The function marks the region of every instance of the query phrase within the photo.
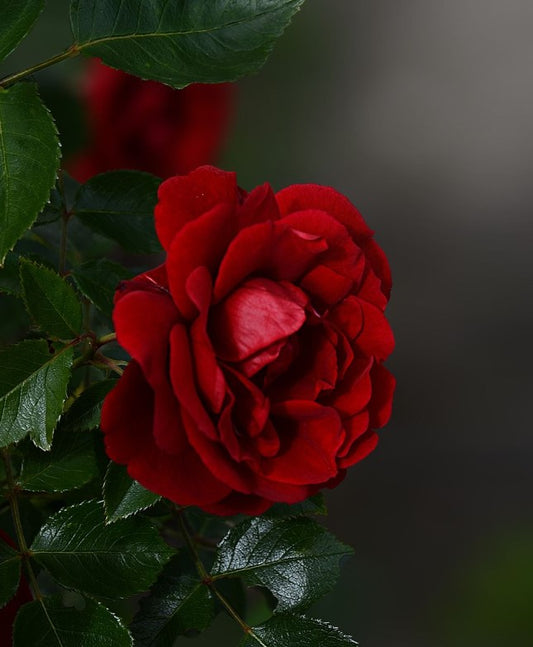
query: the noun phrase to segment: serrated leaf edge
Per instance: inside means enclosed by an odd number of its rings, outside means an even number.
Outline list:
[[[140,507],[137,510],[121,516],[114,517],[108,513],[108,510],[104,496],[102,501],[103,501],[105,519],[105,524],[108,525],[112,524],[122,519],[126,519],[136,515],[139,513],[151,508],[163,498],[161,495],[157,495],[160,497],[152,503],[148,505]],[[110,471],[110,468],[114,461],[110,461],[107,468],[105,473],[104,478],[102,485],[102,491],[105,492],[107,483],[108,475]],[[131,479],[136,483],[135,479]],[[140,484],[143,488],[142,484]]]

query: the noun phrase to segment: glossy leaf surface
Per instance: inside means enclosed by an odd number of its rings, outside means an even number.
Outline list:
[[[248,586],[264,586],[278,599],[277,611],[306,607],[332,589],[339,575],[339,559],[352,553],[351,549],[341,543],[332,535],[311,519],[303,517],[276,520],[260,517],[246,520],[231,530],[221,542],[212,571],[213,577],[228,576],[240,576]]]
[[[6,89],[0,88],[0,266],[3,262],[6,254],[23,234],[32,224],[47,201],[55,181],[60,155],[60,151],[56,128],[51,115],[40,99],[35,84],[23,82]]]
[[[64,348],[52,353],[45,340],[27,340],[0,352],[0,447],[17,442],[29,434],[36,445],[46,450],[50,448],[54,429],[62,409],[70,374],[73,352],[71,348]]]
[[[1,7],[2,20],[0,24],[0,61],[6,57],[19,43],[27,35],[43,9],[45,4],[44,0],[10,0],[1,2]]]
[[[174,551],[162,541],[157,531],[147,519],[138,517],[121,520],[106,526],[102,502],[86,501],[80,504],[64,508],[48,519],[31,546],[35,559],[52,574],[63,585],[97,596],[112,598],[125,597],[148,589]]]
[[[93,0],[72,0],[71,20],[75,38],[82,52],[99,57],[107,64],[143,78],[157,80],[175,87],[182,87],[194,82],[214,82],[231,81],[256,71],[262,66],[277,40],[305,0],[211,0],[207,3],[196,0],[150,0],[150,2],[101,0],[95,13]]]
[[[66,432],[59,429],[55,434],[51,450],[47,452],[31,447],[25,450],[18,483],[22,489],[30,491],[52,492],[63,492],[80,487],[95,478],[98,473],[94,444],[94,436],[88,432]]]
[[[20,273],[25,304],[28,311],[40,328],[54,338],[66,340],[75,338],[80,332],[82,324],[82,312],[80,302],[73,288],[57,273],[46,267],[25,259],[20,260]]]
[[[252,628],[253,633],[241,642],[240,647],[353,647],[358,644],[351,637],[344,634],[337,628],[323,621],[291,614],[276,614],[268,621],[260,626]]]
[[[131,516],[142,510],[149,508],[162,498],[161,496],[149,491],[136,481],[129,476],[125,467],[110,461],[106,474],[104,482],[104,503],[107,521],[112,522]]]
[[[23,606],[16,619],[14,627],[14,647],[129,647],[133,644],[130,634],[115,615],[98,602],[88,598],[84,599],[84,608],[80,609],[65,606],[61,596],[54,596],[39,601],[35,600]]]

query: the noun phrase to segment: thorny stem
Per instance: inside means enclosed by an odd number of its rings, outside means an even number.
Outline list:
[[[41,600],[42,596],[30,561],[30,552],[27,546],[23,530],[18,502],[17,489],[13,473],[9,450],[6,448],[1,451],[5,467],[8,487],[8,496],[20,554],[24,561],[35,599]]]
[[[252,630],[240,616],[225,597],[220,592],[216,587],[214,582],[207,572],[202,562],[188,528],[183,512],[176,508],[176,513],[180,526],[181,531],[194,562],[199,575],[205,585],[209,587],[213,594],[216,596],[232,618],[238,623],[243,631],[247,634],[253,634]]]
[[[69,58],[77,56],[80,52],[80,50],[77,45],[73,44],[65,51],[31,67],[14,74],[4,77],[0,82],[0,87],[5,88],[20,80]]]

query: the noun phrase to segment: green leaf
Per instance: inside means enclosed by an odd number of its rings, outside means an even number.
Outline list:
[[[149,596],[140,601],[140,610],[130,626],[137,647],[167,647],[173,644],[177,636],[202,631],[209,626],[214,616],[214,606],[212,597],[208,587],[190,573],[184,571],[189,570],[183,564],[183,560],[178,557],[167,564]]]
[[[310,515],[327,515],[327,509],[324,496],[321,492],[299,503],[293,504],[276,503],[262,515],[268,517],[284,517]]]
[[[52,270],[22,258],[20,264],[20,270],[24,299],[27,310],[39,326],[53,338],[66,340],[75,338],[79,335],[82,325],[82,314],[81,305],[73,288],[61,277]]]
[[[22,296],[21,289],[19,271],[19,265],[17,255],[10,251],[5,258],[4,265],[0,269],[0,293],[9,294],[18,297]]]
[[[50,448],[54,429],[61,412],[66,395],[73,355],[73,349],[66,347],[52,354],[45,340],[29,340],[0,351],[0,448],[19,441],[29,433],[34,443],[46,451]]]
[[[23,606],[15,620],[14,629],[14,647],[74,647],[131,647],[132,641],[130,634],[115,615],[98,602],[85,598],[83,609],[65,606],[62,597],[58,595],[31,602]]]
[[[276,614],[265,623],[252,629],[252,633],[240,642],[240,647],[351,647],[358,644],[351,637],[346,635],[330,624],[320,620],[292,614]]]
[[[31,547],[34,558],[52,574],[61,584],[93,595],[110,598],[122,598],[146,590],[153,583],[161,569],[173,553],[173,549],[166,545],[148,519],[139,517],[121,520],[106,526],[102,502],[86,501],[80,504],[64,508],[49,518],[35,539]]]
[[[102,380],[91,385],[81,393],[81,394],[72,404],[63,416],[60,425],[62,429],[74,432],[78,432],[92,430],[99,426],[102,406],[104,398],[116,384],[117,380],[110,379],[108,380]]]
[[[19,584],[21,564],[21,557],[16,551],[4,541],[3,533],[0,533],[0,608],[4,606],[13,596],[16,592]]]
[[[32,224],[48,199],[55,180],[60,156],[60,151],[56,128],[51,115],[39,98],[35,84],[23,82],[6,89],[0,88],[0,266],[3,262],[6,254],[23,234]]]
[[[18,44],[28,33],[36,20],[43,9],[45,4],[44,0],[11,0],[2,2],[1,8],[2,20],[0,28],[0,61],[4,59]]]
[[[23,461],[18,483],[21,488],[28,491],[63,492],[80,487],[89,482],[98,475],[93,435],[87,432],[69,432],[59,429],[55,435],[51,451],[45,452],[31,447],[24,452]]]
[[[309,518],[270,519],[262,517],[249,519],[241,523],[230,531],[220,544],[212,571],[214,579],[230,576],[241,576],[248,586],[264,586],[278,599],[277,611],[306,607],[332,589],[339,575],[339,559],[352,553],[351,549],[341,543],[321,526]]]
[[[138,512],[150,507],[160,500],[161,496],[146,489],[139,483],[129,476],[125,467],[112,462],[110,462],[105,476],[103,490],[105,511],[107,522],[114,522],[120,519],[134,515]]]
[[[89,261],[76,268],[73,272],[73,277],[80,291],[87,297],[107,316],[111,316],[113,308],[113,301],[115,292],[120,282],[133,276],[132,273],[122,266],[107,259],[99,259]]]
[[[154,208],[157,202],[157,191],[161,180],[147,173],[136,171],[124,171],[120,170],[98,175],[92,178],[79,189],[72,212],[92,231],[111,239],[130,252],[148,254],[160,252],[162,249],[155,232],[154,219]]]
[[[100,57],[107,64],[141,77],[157,80],[175,87],[182,87],[194,82],[213,82],[232,81],[257,71],[264,63],[273,47],[304,0],[210,0],[206,3],[195,0],[152,0],[148,2],[101,0],[95,13],[93,0],[73,0],[71,7],[71,21],[75,38],[82,53]]]

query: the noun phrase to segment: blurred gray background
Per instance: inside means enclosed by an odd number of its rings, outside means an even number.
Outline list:
[[[241,186],[248,189],[267,180],[277,189],[296,182],[330,184],[349,196],[364,215],[391,262],[395,286],[389,311],[398,346],[389,364],[398,381],[394,414],[375,453],[352,469],[342,486],[328,494],[330,528],[356,549],[335,592],[312,610],[355,636],[363,647],[530,647],[533,643],[533,522],[531,504],[533,438],[531,432],[533,317],[532,205],[533,119],[533,1],[523,0],[308,0],[260,75],[241,82],[235,122],[221,166],[238,171]],[[28,64],[69,44],[63,0],[50,3],[31,42],[6,64]],[[214,646],[239,642],[238,628],[226,638],[228,626],[222,618],[203,638],[178,640],[178,644]],[[75,76],[76,64],[66,63],[49,74]]]

